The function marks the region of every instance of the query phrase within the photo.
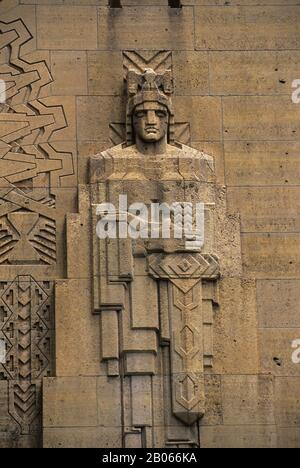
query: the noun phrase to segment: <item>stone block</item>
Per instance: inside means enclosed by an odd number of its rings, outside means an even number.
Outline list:
[[[173,100],[176,114],[176,122],[190,122],[191,138],[192,141],[221,141],[221,102],[219,98],[209,96],[205,97],[195,96],[175,96]]]
[[[122,56],[120,51],[116,52],[112,51],[88,51],[88,85],[89,95],[124,95],[123,71]]]
[[[131,388],[132,410],[132,423],[134,427],[152,426],[152,381],[150,376],[133,376],[131,379]]]
[[[223,423],[222,400],[221,376],[217,375],[204,375],[205,389],[205,400],[206,398],[205,407],[205,412],[204,417],[200,421],[201,426],[214,426]]]
[[[280,427],[277,429],[278,437],[278,448],[289,448],[293,449],[296,448],[300,448],[300,426],[296,427],[283,427],[285,428]]]
[[[277,439],[276,426],[264,425],[249,425],[227,426],[205,426],[200,429],[201,448],[276,448],[277,444]]]
[[[2,13],[15,7],[19,5],[19,0],[2,0],[0,6],[0,12]],[[24,3],[26,2],[21,2]]]
[[[240,226],[240,216],[236,214],[227,215],[227,197],[226,188],[223,186],[216,186],[216,200],[215,213],[219,213],[214,217],[215,221],[215,245],[216,253],[220,260],[221,274],[225,277],[239,277],[242,273],[241,243]]]
[[[234,213],[238,212],[241,216],[241,232],[288,232],[295,233],[300,231],[300,187],[239,187],[237,188],[229,188],[227,192],[228,206],[228,211]]]
[[[143,276],[135,276],[135,278],[132,287],[133,306],[132,311],[132,329],[153,329],[158,330],[159,326],[158,303],[157,286],[152,278]],[[144,301],[147,296],[147,302]]]
[[[237,425],[275,425],[274,410],[274,402],[273,379],[271,376],[257,375],[224,375],[222,378],[222,398],[223,418],[224,424],[232,426]],[[237,372],[239,371],[237,366]]]
[[[114,10],[100,7],[98,10],[98,22],[99,38],[98,49],[103,50],[146,49],[151,50],[156,49],[160,50],[165,49],[190,50],[194,50],[194,13],[192,8],[189,7],[179,10],[156,6],[146,6],[142,8],[126,7]]]
[[[67,428],[55,427],[44,428],[43,435],[43,448],[93,448],[97,449],[102,448],[120,448],[122,445],[122,439],[121,430],[116,428],[86,427],[69,427]]]
[[[175,50],[173,53],[173,69],[175,81],[175,91],[176,95],[205,95],[209,94],[209,68],[208,55],[206,52],[184,51],[179,51]]]
[[[300,328],[282,328],[274,329],[263,329],[259,330],[259,339],[260,361],[261,372],[268,373],[278,376],[289,376],[300,377],[300,364],[295,364],[292,359],[295,350],[292,346],[293,341],[300,340]]]
[[[96,377],[77,376],[77,377],[51,377],[43,379],[43,426],[46,428],[54,428],[59,427],[63,428],[72,427],[82,428],[87,427],[94,427],[98,425],[97,408],[97,381]]]
[[[77,136],[80,141],[86,140],[93,141],[105,142],[109,145],[111,144],[109,136],[109,126],[111,122],[125,122],[125,102],[121,97],[105,96],[84,96],[77,98]]]
[[[121,381],[119,377],[115,377],[111,378],[106,376],[102,376],[97,378],[97,392],[98,414],[98,425],[104,428],[116,429],[120,430],[122,426],[122,416],[120,408],[121,388]]]
[[[257,281],[257,295],[258,319],[259,327],[264,328],[296,328],[300,329],[300,316],[299,312],[300,296],[300,280],[286,279],[284,280],[261,280]]]
[[[124,369],[125,375],[155,375],[156,365],[155,367],[156,356],[152,353],[138,353],[130,352],[132,353],[127,353],[124,359]]]
[[[223,5],[222,7],[206,6],[200,6],[195,9],[195,39],[196,49],[203,50],[242,50],[295,49],[299,48],[300,40],[300,7],[296,5],[260,6],[239,6]]]
[[[276,233],[272,234],[268,233],[259,234],[259,233],[247,234],[242,234],[242,244],[243,264],[245,273],[252,277],[261,278],[295,278],[299,277],[300,265],[300,238],[299,234],[288,233],[284,234]]]
[[[220,308],[215,316],[214,333],[214,372],[217,374],[234,374],[238,373],[249,374],[255,374],[258,370],[257,320],[256,316],[255,283],[250,280],[241,280],[238,278],[224,278],[220,283],[220,296],[219,298]]]
[[[54,9],[52,5],[42,5],[37,7],[37,27],[38,49],[63,50],[92,50],[97,48],[97,11],[95,7],[89,6],[77,6],[71,7],[63,5],[57,5]]]
[[[292,95],[291,85],[293,81],[298,75],[300,55],[299,51],[224,51],[220,52],[211,52],[209,65],[210,71],[210,92],[214,95],[280,95],[278,94]]]
[[[69,376],[82,374],[89,375],[101,375],[100,361],[101,357],[100,352],[100,336],[99,317],[92,315],[90,291],[91,286],[89,280],[81,279],[79,280],[59,281],[56,286],[56,376]]]
[[[296,431],[299,430],[300,422],[300,402],[299,393],[300,377],[277,377],[275,381],[275,394],[276,416],[276,422],[279,427],[284,428],[292,428]]]
[[[298,184],[298,174],[300,170],[300,162],[299,158],[300,144],[297,142],[282,142],[278,141],[270,142],[261,142],[250,141],[246,142],[230,141],[226,141],[224,146],[226,174],[226,184],[230,186],[273,186],[284,185],[286,186]]]
[[[87,59],[86,52],[76,51],[51,51],[51,70],[53,77],[52,90],[52,94],[57,95],[85,95],[88,93],[87,78]]]
[[[247,96],[223,97],[224,121],[224,140],[257,140],[261,141],[266,140],[295,141],[299,140],[300,130],[297,124],[299,109],[297,105],[292,102],[291,94],[284,96]]]

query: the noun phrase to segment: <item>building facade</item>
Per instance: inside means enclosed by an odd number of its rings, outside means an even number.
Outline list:
[[[295,0],[249,0],[245,1],[191,0],[122,0],[116,3],[105,0],[1,0],[0,13],[0,447],[180,447],[209,448],[236,447],[300,447],[300,298],[299,209],[300,129],[300,7]],[[150,219],[143,236],[121,235],[131,226],[145,226],[141,220],[143,206],[148,215],[156,204],[171,204],[170,232],[187,220],[188,230],[182,238],[163,237],[161,220]],[[118,234],[101,238],[101,221],[118,228]],[[114,225],[106,215],[105,203],[116,209]],[[194,206],[199,205],[201,229],[195,231]],[[119,206],[122,195],[128,205]]]

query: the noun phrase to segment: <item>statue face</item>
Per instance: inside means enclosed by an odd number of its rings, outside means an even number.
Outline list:
[[[162,105],[156,102],[147,102],[136,107],[133,116],[133,125],[135,133],[142,141],[149,143],[154,143],[159,141],[166,137],[168,131],[169,117],[168,110]]]

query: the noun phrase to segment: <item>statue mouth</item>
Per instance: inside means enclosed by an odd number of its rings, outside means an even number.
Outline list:
[[[146,132],[149,133],[157,133],[158,131],[158,129],[154,127],[148,127],[150,128],[146,128]]]

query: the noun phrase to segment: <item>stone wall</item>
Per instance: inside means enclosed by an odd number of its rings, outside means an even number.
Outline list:
[[[81,243],[69,242],[67,251],[65,220],[68,214],[68,230],[78,228],[78,185],[88,185],[88,163],[91,156],[121,141],[125,119],[124,72],[132,65],[143,68],[152,60],[172,67],[176,82],[174,102],[179,140],[214,157],[221,201],[226,197],[228,218],[219,220],[219,243],[225,231],[227,240],[221,253],[223,269],[214,329],[214,368],[206,375],[207,411],[200,425],[201,447],[300,447],[300,365],[292,362],[292,342],[300,338],[299,290],[300,284],[299,186],[300,152],[299,106],[292,102],[292,81],[300,78],[300,8],[298,0],[183,0],[182,10],[168,8],[166,0],[122,0],[123,8],[110,10],[105,0],[1,0],[0,5],[0,77],[9,83],[7,104],[0,104],[0,289],[0,338],[7,340],[9,361],[0,367],[0,446],[36,446],[41,444],[41,385],[44,378],[44,394],[51,403],[44,415],[44,445],[49,446],[107,446],[114,438],[116,447],[122,443],[115,428],[121,425],[120,414],[103,399],[99,322],[90,312],[91,292],[88,267],[89,235],[83,228],[89,223],[81,216],[82,232],[70,235],[81,239]],[[61,305],[54,324],[54,283]],[[237,224],[240,216],[240,238],[227,220]],[[64,383],[56,388],[56,376]],[[58,344],[54,353],[54,337]]]

